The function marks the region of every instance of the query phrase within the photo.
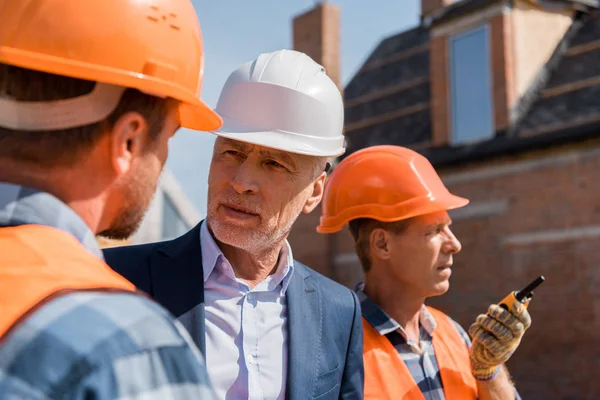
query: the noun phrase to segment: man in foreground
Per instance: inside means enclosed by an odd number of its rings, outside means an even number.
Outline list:
[[[133,285],[106,266],[95,240],[97,232],[116,238],[127,238],[137,227],[155,190],[156,183],[167,156],[169,140],[180,126],[197,129],[217,129],[221,118],[200,101],[199,89],[202,78],[202,40],[196,15],[190,0],[162,0],[153,2],[154,10],[147,2],[135,0],[74,1],[68,0],[0,1],[0,398],[21,399],[170,399],[213,399],[203,359],[183,328],[160,306],[136,291]],[[170,15],[176,28],[147,18],[155,11]]]

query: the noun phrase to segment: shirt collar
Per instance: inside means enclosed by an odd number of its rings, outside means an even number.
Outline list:
[[[14,184],[0,182],[0,226],[18,226],[31,224],[48,226],[62,230],[72,235],[90,252],[102,260],[103,256],[96,240],[95,236],[79,215],[64,203],[50,194]]]
[[[401,333],[404,338],[407,339],[406,333],[403,327],[370,299],[368,297],[364,292],[364,282],[361,282],[357,285],[355,290],[361,304],[362,316],[383,336],[395,331]],[[437,325],[433,317],[425,305],[423,305],[419,315],[419,321],[422,328],[431,336]]]
[[[229,265],[229,274],[231,279],[237,280],[231,267],[228,260],[225,257],[208,228],[208,224],[206,220],[202,223],[200,230],[200,238],[202,253],[202,261],[204,282],[206,282],[218,265]],[[281,295],[284,295],[289,285],[294,268],[294,262],[291,248],[287,240],[281,250],[278,263],[278,267],[275,273],[269,276],[268,290],[271,291],[281,284]]]

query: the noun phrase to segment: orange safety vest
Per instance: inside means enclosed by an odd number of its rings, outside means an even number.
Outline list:
[[[120,291],[135,292],[135,286],[115,272],[101,260],[89,252],[71,235],[58,229],[39,225],[25,225],[16,227],[0,227],[0,338],[7,334],[31,313],[56,296],[82,290],[107,291]]]
[[[399,356],[398,352],[387,338],[383,336],[368,322],[363,317],[364,337],[364,349],[363,353],[365,374],[365,399],[390,400],[424,400],[424,397],[408,368]],[[477,399],[477,384],[471,373],[469,356],[467,347],[450,319],[443,313],[435,309],[428,307],[436,322],[437,326],[432,336],[433,348],[440,371],[444,389],[445,399],[450,400],[462,400]]]

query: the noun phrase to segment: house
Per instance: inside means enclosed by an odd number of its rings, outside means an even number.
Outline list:
[[[382,40],[344,89],[347,155],[371,145],[388,144],[407,146],[425,155],[434,165],[451,191],[472,200],[468,207],[452,212],[453,229],[463,244],[463,251],[456,257],[450,292],[430,303],[448,313],[466,327],[493,302],[498,302],[512,290],[518,290],[542,273],[548,279],[536,292],[529,309],[534,322],[508,366],[524,399],[600,399],[600,347],[597,342],[600,320],[600,199],[598,172],[600,168],[600,15],[597,1],[499,0],[421,0],[421,25]],[[291,237],[298,258],[323,273],[351,287],[362,277],[349,232],[324,237],[314,232],[318,216],[302,217]],[[294,21],[295,45],[325,65],[337,45],[303,31],[320,24],[320,32],[336,30],[334,13],[332,4],[320,4]]]

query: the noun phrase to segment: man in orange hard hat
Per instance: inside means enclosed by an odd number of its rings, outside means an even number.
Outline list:
[[[194,8],[189,0],[111,0],[93,1],[51,0],[0,0],[0,398],[23,399],[109,399],[122,398],[167,399],[214,398],[202,357],[184,329],[161,306],[135,291],[134,285],[108,268],[94,238],[98,232],[114,238],[126,238],[136,229],[150,201],[168,152],[168,141],[180,126],[204,130],[219,129],[222,120],[200,100],[203,62],[202,36]]]
[[[446,211],[465,206],[469,201],[449,192],[428,160],[414,151],[399,146],[374,146],[355,152],[340,163],[330,176],[323,198],[323,214],[317,230],[321,233],[335,233],[348,224],[355,241],[357,254],[365,272],[365,282],[358,285],[357,293],[361,301],[364,331],[365,399],[437,400],[442,399],[514,399],[519,397],[503,365],[517,348],[524,333],[531,323],[526,307],[517,301],[509,312],[497,305],[491,305],[487,313],[479,316],[469,331],[473,339],[472,343],[462,327],[440,311],[424,305],[427,298],[444,294],[448,289],[454,255],[461,250],[461,244],[450,229],[451,219]]]

